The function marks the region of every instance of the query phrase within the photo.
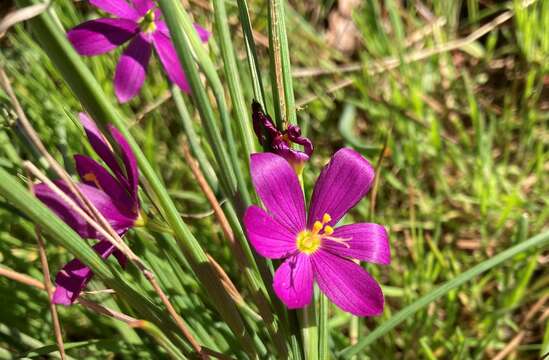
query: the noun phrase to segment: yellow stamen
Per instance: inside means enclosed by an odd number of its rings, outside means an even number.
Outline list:
[[[313,223],[312,230],[305,230],[299,233],[296,238],[296,247],[301,252],[310,255],[319,249],[324,239],[333,241],[350,249],[350,246],[347,242],[352,239],[348,238],[344,238],[332,237],[334,230],[332,226],[327,224],[333,220],[327,212],[322,217],[322,221],[316,221]]]
[[[315,223],[313,225],[313,233],[318,234],[322,229],[324,225],[319,221],[315,221]]]

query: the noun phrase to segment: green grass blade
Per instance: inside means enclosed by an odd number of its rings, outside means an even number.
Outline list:
[[[224,0],[214,0],[213,3],[216,34],[220,46],[227,83],[238,125],[239,133],[244,154],[246,164],[249,163],[250,154],[254,152],[254,140],[251,128],[251,120],[248,114],[250,109],[246,105],[240,79],[234,50],[230,35],[231,33],[228,23],[227,15]]]
[[[355,345],[347,348],[340,352],[339,355],[345,358],[349,358],[361,352],[369,345],[407,319],[409,319],[413,314],[450,291],[488,270],[492,269],[522,252],[549,244],[549,232],[544,232],[533,237],[504,251],[466,271],[455,278],[438,287],[406,307],[397,313],[378,327]]]
[[[252,82],[254,98],[265,107],[265,95],[257,54],[249,13],[248,6],[246,0],[237,0],[239,11],[239,15],[245,42],[248,64]]]
[[[284,123],[296,124],[295,102],[292,81],[288,42],[285,25],[284,6],[284,0],[269,0],[269,38],[271,62],[271,72],[273,91],[273,98],[275,114],[275,119],[278,127],[283,128]]]
[[[199,138],[194,129],[192,119],[180,89],[176,86],[172,86],[172,95],[179,113],[179,117],[184,131],[186,133],[189,146],[193,155],[197,160],[206,180],[214,192],[217,193],[219,186],[217,176],[199,142]]]
[[[240,339],[241,343],[250,348],[246,329],[235,304],[227,293],[208,261],[205,252],[181,218],[177,209],[162,182],[147,159],[142,150],[129,131],[125,123],[103,92],[98,83],[67,40],[66,36],[56,24],[50,13],[45,13],[34,18],[29,22],[36,37],[44,50],[91,116],[103,126],[110,121],[123,133],[135,154],[140,169],[143,175],[148,181],[158,199],[160,207],[175,236],[192,266],[193,270],[202,283],[215,307],[233,331]],[[33,3],[28,1],[20,1],[27,5]]]
[[[223,87],[212,62],[205,50],[196,32],[189,16],[178,1],[163,0],[158,2],[165,16],[171,35],[174,40],[174,45],[192,90],[192,98],[196,105],[202,118],[219,166],[220,175],[227,173],[224,190],[226,194],[235,204],[241,214],[250,203],[250,196],[239,161],[238,153],[232,132],[230,115],[225,103]],[[194,60],[189,54],[196,54],[197,62],[204,73],[215,96],[224,132],[223,139],[217,127],[215,116],[205,88],[200,80],[199,73]],[[227,143],[228,153],[225,147],[224,143]]]

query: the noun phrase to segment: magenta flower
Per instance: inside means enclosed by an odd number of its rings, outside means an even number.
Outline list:
[[[281,131],[277,129],[269,115],[265,114],[261,106],[257,101],[252,102],[252,114],[254,131],[261,145],[265,147],[270,151],[283,157],[293,166],[296,172],[300,173],[304,165],[309,159],[313,151],[313,144],[308,138],[301,136],[301,131],[299,126],[290,124],[286,130]],[[304,151],[299,151],[292,148],[292,143],[303,145]]]
[[[140,205],[138,197],[138,170],[135,157],[129,145],[121,133],[115,127],[109,127],[112,136],[119,146],[124,169],[120,167],[112,148],[94,122],[86,114],[80,113],[80,119],[90,143],[97,154],[104,162],[110,170],[108,170],[93,159],[83,155],[74,155],[77,170],[82,182],[77,184],[78,188],[106,219],[117,233],[122,236],[132,227],[138,225],[143,221],[140,215]],[[75,212],[56,194],[46,184],[37,184],[34,188],[35,195],[82,237],[101,240],[93,248],[104,260],[113,253],[123,267],[128,260],[115,246],[105,239],[79,215]],[[75,301],[93,275],[92,271],[78,259],[74,259],[63,267],[56,277],[55,281],[57,286],[52,301],[58,304],[70,305]],[[75,197],[62,180],[55,183],[68,195],[76,201]]]
[[[132,0],[131,4],[123,0],[90,0],[91,4],[108,13],[118,18],[102,18],[85,22],[77,26],[68,32],[68,38],[79,54],[86,56],[93,56],[109,52],[131,39],[130,43],[124,51],[117,65],[114,78],[115,93],[119,101],[123,103],[133,98],[140,91],[145,79],[152,49],[153,46],[170,80],[186,92],[190,91],[189,87],[170,37],[169,31],[164,21],[160,20],[161,16],[160,10],[155,7],[153,0]],[[211,34],[200,26],[194,25],[202,41],[206,42]]]
[[[253,154],[251,158],[251,173],[254,186],[267,211],[257,206],[250,206],[245,213],[244,222],[250,242],[260,255],[273,259],[285,259],[274,274],[273,286],[276,294],[288,308],[303,308],[311,302],[314,281],[327,297],[340,308],[357,316],[373,316],[383,313],[384,299],[380,286],[364,269],[351,259],[355,259],[381,264],[390,264],[390,249],[387,232],[383,226],[371,223],[359,223],[334,227],[342,217],[367,194],[374,178],[374,171],[370,163],[354,150],[345,148],[335,153],[329,163],[322,171],[316,183],[307,216],[302,191],[297,176],[287,161],[276,155],[268,153]]]

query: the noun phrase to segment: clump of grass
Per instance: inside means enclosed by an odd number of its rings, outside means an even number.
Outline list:
[[[153,268],[160,284],[199,342],[207,349],[234,357],[300,358],[302,346],[294,313],[283,310],[271,291],[269,279],[271,264],[253,256],[238,220],[245,206],[254,200],[247,173],[247,154],[260,146],[251,138],[248,106],[255,97],[282,121],[296,121],[315,144],[316,154],[303,177],[308,196],[318,170],[338,147],[351,145],[376,164],[379,177],[374,198],[361,202],[345,220],[368,221],[385,224],[391,233],[392,265],[367,269],[381,281],[387,302],[385,312],[379,319],[357,319],[326,303],[320,318],[320,351],[328,357],[462,359],[500,358],[535,359],[549,352],[547,245],[548,201],[547,166],[547,86],[549,50],[549,4],[544,1],[516,1],[499,4],[472,0],[464,2],[366,2],[352,13],[361,42],[353,52],[343,54],[327,46],[322,35],[331,12],[335,10],[333,0],[314,3],[272,1],[270,9],[282,11],[286,31],[272,25],[265,4],[214,1],[213,8],[197,1],[183,11],[177,2],[162,0],[159,5],[165,12],[195,96],[191,98],[171,90],[154,62],[142,94],[125,106],[115,106],[111,80],[117,56],[67,59],[51,50],[57,43],[47,35],[98,16],[89,5],[58,0],[52,7],[56,16],[47,15],[13,27],[1,41],[0,66],[7,72],[20,103],[51,154],[73,175],[72,153],[91,153],[73,116],[84,107],[100,121],[113,122],[139,145],[144,205],[150,225],[125,236],[130,248]],[[84,298],[114,311],[145,322],[125,322],[80,305],[59,309],[67,354],[75,358],[152,358],[189,356],[189,352],[154,292],[135,266],[119,272],[110,262],[97,262],[97,275]],[[43,279],[34,232],[35,222],[45,226],[46,251],[51,270],[56,271],[76,253],[95,261],[87,243],[75,236],[19,187],[13,176],[28,180],[21,168],[23,160],[31,160],[53,174],[17,124],[17,116],[6,92],[0,92],[2,192],[0,215],[0,269]],[[0,359],[16,354],[57,357],[45,291],[0,275]],[[239,263],[180,150],[183,134],[222,207],[244,260]],[[216,34],[207,48],[197,48],[197,40],[175,30],[177,24],[190,27],[192,15]],[[220,276],[208,267],[206,254],[215,259],[239,291],[231,297],[223,280],[205,281]],[[83,88],[73,65],[94,75]],[[269,33],[283,40],[279,52],[269,50]],[[290,67],[269,71],[273,55]],[[132,302],[133,291],[142,300]],[[104,291],[116,287],[117,295]]]

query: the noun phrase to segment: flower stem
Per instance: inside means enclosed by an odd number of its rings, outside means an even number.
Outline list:
[[[316,320],[316,316],[315,305],[313,301],[307,308],[301,310],[301,329],[303,340],[304,352],[306,360],[314,360],[319,359],[318,348],[318,332]]]
[[[329,354],[328,345],[329,330],[328,323],[328,313],[329,305],[327,297],[323,294],[319,292],[318,301],[319,307],[318,334],[319,338],[318,343],[319,359],[326,359],[330,358]]]

